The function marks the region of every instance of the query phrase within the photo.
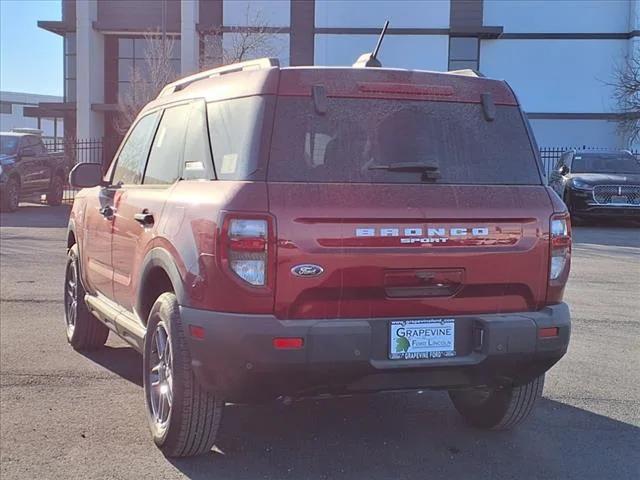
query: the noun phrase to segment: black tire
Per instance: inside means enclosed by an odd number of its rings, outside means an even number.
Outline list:
[[[49,190],[46,196],[46,200],[48,205],[53,206],[58,206],[62,203],[64,191],[64,179],[59,175],[57,175],[52,178]]]
[[[497,430],[508,430],[525,420],[532,412],[537,402],[541,398],[544,385],[544,374],[524,385],[515,387],[505,387],[497,389],[481,389],[454,391],[450,391],[449,395],[456,409],[462,416],[468,424],[479,428]]]
[[[7,181],[7,184],[5,185],[5,189],[0,200],[0,210],[7,212],[14,212],[18,207],[19,203],[20,189],[20,185],[18,180],[14,177],[10,177]]]
[[[83,351],[96,349],[104,346],[109,334],[109,329],[89,312],[84,300],[85,292],[80,276],[78,249],[77,245],[73,245],[68,252],[65,277],[64,303],[67,340],[75,350]]]
[[[176,296],[172,293],[163,293],[155,302],[150,312],[144,346],[144,389],[146,410],[154,442],[166,457],[187,457],[209,452],[213,447],[221,421],[224,404],[222,400],[201,386],[195,376],[191,366],[191,356],[185,339]]]

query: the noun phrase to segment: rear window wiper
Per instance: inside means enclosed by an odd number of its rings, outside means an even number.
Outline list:
[[[400,162],[387,165],[372,165],[367,169],[372,170],[383,170],[395,172],[418,172],[422,173],[422,180],[424,181],[440,179],[440,174],[439,167],[435,165],[431,165],[417,162]]]

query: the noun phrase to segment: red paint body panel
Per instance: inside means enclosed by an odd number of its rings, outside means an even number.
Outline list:
[[[273,311],[273,288],[247,286],[221,261],[218,253],[220,249],[219,235],[225,211],[242,212],[246,215],[253,213],[266,214],[267,188],[265,183],[236,182],[228,181],[209,182],[193,181],[177,183],[172,191],[171,202],[166,205],[153,245],[165,249],[176,259],[184,282],[183,286],[190,305],[196,308],[237,313],[267,313]]]
[[[512,187],[486,186],[325,184],[317,185],[282,183],[269,185],[270,210],[278,220],[278,269],[275,312],[279,318],[351,318],[425,316],[537,310],[544,304],[548,272],[550,199],[543,186]],[[451,268],[464,271],[462,285],[453,296],[410,298],[390,298],[385,289],[385,278],[395,272],[411,270],[429,272]],[[401,244],[400,237],[355,237],[356,228],[409,228],[410,227],[433,228],[482,227],[488,229],[488,235],[478,238],[466,236],[445,243]],[[304,263],[319,264],[325,271],[320,277],[299,279],[289,274],[292,267]],[[406,287],[415,287],[415,281],[407,279]]]
[[[116,211],[112,232],[113,297],[116,302],[127,310],[132,311],[136,300],[136,293],[140,287],[139,283],[140,271],[145,255],[150,249],[154,238],[158,233],[153,227],[149,228],[144,227],[134,219],[134,215],[145,211],[154,216],[154,219],[161,219],[165,202],[170,197],[172,188],[138,187],[129,187],[125,186],[116,191],[114,203]]]

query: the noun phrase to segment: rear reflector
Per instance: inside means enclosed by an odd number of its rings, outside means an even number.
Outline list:
[[[304,341],[303,338],[297,337],[291,337],[287,338],[273,338],[273,347],[278,350],[283,350],[302,349],[304,345]]]
[[[192,337],[198,339],[204,339],[205,335],[205,331],[203,327],[193,325],[189,325],[189,332]]]
[[[559,328],[557,327],[547,327],[549,328],[545,328],[539,329],[539,338],[545,338],[558,337],[559,335]]]

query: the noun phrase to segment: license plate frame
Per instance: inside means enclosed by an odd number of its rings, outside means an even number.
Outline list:
[[[439,318],[437,319],[400,320],[393,320],[389,322],[389,360],[422,360],[456,357],[455,342],[455,320],[451,318]]]
[[[621,195],[612,195],[611,199],[611,203],[614,204],[627,204],[628,202],[627,196]]]

